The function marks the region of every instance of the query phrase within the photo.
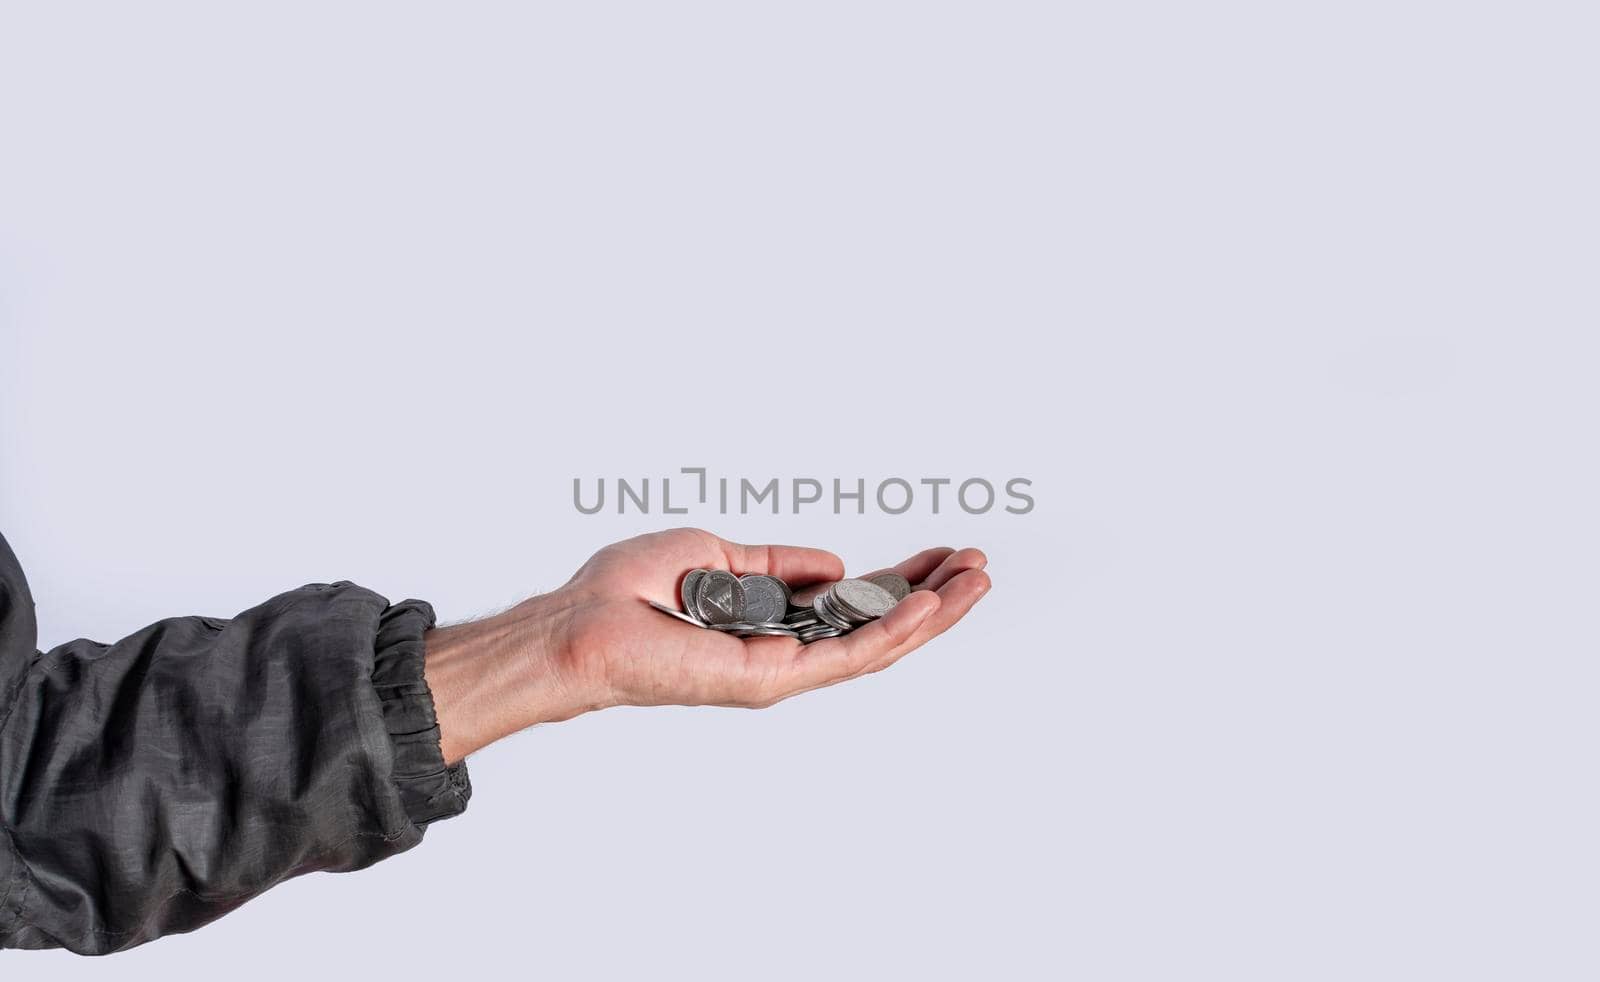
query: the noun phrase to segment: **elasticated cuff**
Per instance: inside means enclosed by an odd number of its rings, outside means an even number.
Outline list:
[[[384,721],[394,748],[393,778],[401,801],[412,822],[419,826],[460,814],[466,807],[472,791],[465,761],[447,767],[443,757],[434,702],[425,678],[423,633],[435,625],[435,612],[429,603],[417,600],[406,600],[387,608],[380,617],[372,679],[381,703]]]

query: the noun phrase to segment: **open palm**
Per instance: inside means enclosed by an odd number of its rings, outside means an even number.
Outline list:
[[[612,704],[766,706],[795,694],[882,669],[950,627],[970,610],[989,588],[985,555],[976,549],[929,548],[892,567],[914,585],[914,590],[886,616],[846,635],[808,645],[780,636],[741,640],[720,632],[704,630],[659,614],[644,602],[650,600],[676,607],[680,580],[690,569],[703,568],[779,576],[792,586],[842,578],[845,572],[840,557],[822,550],[782,545],[741,545],[701,530],[684,528],[644,535],[607,546],[590,558],[565,587],[558,657],[563,675]]]

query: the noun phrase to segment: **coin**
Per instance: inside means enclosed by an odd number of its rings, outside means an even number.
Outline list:
[[[717,630],[736,638],[775,637],[796,638],[803,644],[839,637],[888,612],[911,588],[905,577],[890,569],[855,579],[810,584],[795,592],[779,577],[766,574],[747,574],[741,577],[724,570],[694,569],[685,574],[678,590],[683,612],[651,600],[649,605],[686,623]]]
[[[799,639],[799,633],[777,625],[761,625],[753,629],[742,632],[735,636],[743,638],[750,637],[785,637],[793,639]]]
[[[745,591],[738,578],[731,573],[721,570],[707,570],[696,585],[695,603],[696,613],[708,624],[726,624],[744,619]]]
[[[802,642],[807,644],[820,640],[842,636],[845,632],[823,625],[818,627],[798,632],[798,637]]]
[[[776,623],[782,621],[789,605],[789,591],[781,579],[770,575],[752,574],[738,578],[745,591],[744,620],[757,623]]]
[[[691,570],[684,578],[680,588],[680,598],[683,610],[694,616],[699,617],[696,605],[696,588],[700,579],[705,573],[705,569]]]
[[[822,593],[815,598],[813,608],[818,618],[824,623],[841,631],[848,631],[852,625],[846,618],[833,607],[829,593]]]
[[[834,585],[829,591],[830,601],[853,621],[871,620],[887,614],[896,604],[896,599],[882,587],[864,580],[846,579]]]
[[[732,634],[738,637],[774,636],[795,638],[799,636],[797,632],[777,624],[766,624],[747,622],[732,622],[734,623],[708,625],[711,629]]]
[[[896,571],[887,571],[864,577],[865,580],[880,587],[890,594],[896,602],[905,598],[911,591],[911,586],[906,577]]]
[[[829,589],[832,585],[832,581],[809,585],[793,592],[790,598],[790,605],[792,609],[810,609],[817,595]]]
[[[652,600],[646,602],[652,607],[675,618],[697,627],[705,627],[706,625],[687,614]]]

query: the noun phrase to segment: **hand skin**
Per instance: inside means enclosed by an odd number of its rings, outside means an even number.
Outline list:
[[[790,638],[768,637],[743,640],[683,623],[648,607],[647,599],[677,608],[680,579],[694,567],[777,575],[794,587],[845,576],[841,559],[823,550],[779,545],[740,545],[698,529],[673,529],[618,542],[599,551],[564,586],[483,620],[432,629],[425,634],[425,674],[434,698],[445,760],[453,764],[492,742],[534,724],[564,720],[608,706],[708,705],[762,708],[800,693],[881,670],[951,627],[990,589],[985,555],[977,549],[928,548],[895,566],[915,587],[888,615],[844,636],[804,646]]]

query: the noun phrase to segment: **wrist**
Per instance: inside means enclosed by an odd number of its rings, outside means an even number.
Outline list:
[[[481,620],[433,629],[425,633],[425,676],[433,695],[445,761],[452,764],[487,745],[531,725],[568,719],[601,705],[578,680],[568,676],[563,624],[569,619],[570,601],[560,591],[527,599],[509,610]]]

